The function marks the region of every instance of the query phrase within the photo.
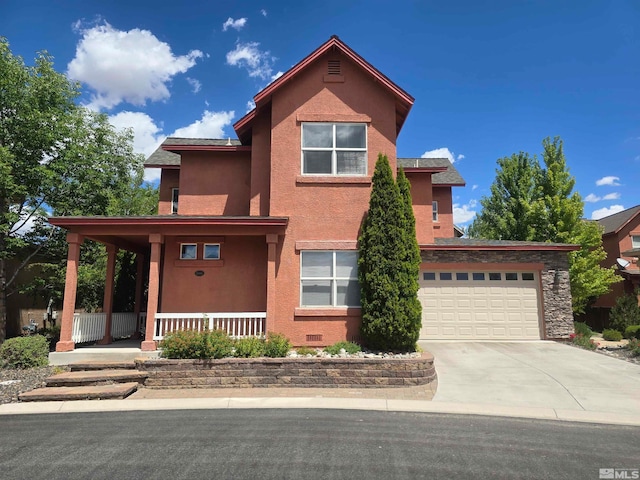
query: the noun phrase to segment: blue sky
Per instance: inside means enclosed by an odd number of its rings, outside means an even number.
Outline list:
[[[585,218],[595,218],[640,204],[640,1],[630,0],[582,1],[374,1],[272,2],[193,1],[180,6],[178,2],[3,0],[0,10],[0,34],[8,38],[13,52],[31,63],[37,50],[46,50],[54,56],[56,69],[84,83],[81,102],[108,114],[117,127],[133,126],[138,150],[149,155],[167,135],[234,138],[232,124],[247,112],[252,97],[278,74],[290,68],[334,34],[417,99],[398,140],[398,157],[415,157],[426,155],[450,156],[467,182],[467,187],[454,189],[455,222],[468,225],[494,178],[497,159],[521,151],[540,154],[543,137],[561,135],[570,171],[577,178],[576,188],[585,200]]]

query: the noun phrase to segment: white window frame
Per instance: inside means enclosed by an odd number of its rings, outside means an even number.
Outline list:
[[[205,243],[203,247],[203,259],[206,260],[220,260],[221,256],[221,247],[220,243]],[[208,246],[217,246],[218,248],[218,256],[214,258],[215,257],[207,257],[206,255],[206,251]]]
[[[338,281],[350,281],[354,280],[358,282],[357,264],[356,262],[355,276],[351,277],[338,277],[336,274],[337,271],[336,264],[337,253],[356,252],[355,250],[306,250],[300,252],[300,303],[301,307],[308,308],[357,308],[361,307],[361,301],[356,305],[337,305],[337,291]],[[304,277],[302,273],[303,264],[302,260],[305,253],[332,253],[332,276],[322,277]],[[331,281],[331,305],[305,305],[303,302],[303,280],[319,281]]]
[[[439,215],[438,208],[438,201],[434,201],[436,200],[432,201],[432,210],[433,214],[432,216],[433,222],[438,222],[438,213]]]
[[[172,188],[171,191],[172,198],[171,201],[171,213],[174,214],[178,214],[178,206],[179,192],[179,188]]]
[[[631,235],[631,239],[632,247],[633,249],[640,248],[640,235]]]
[[[197,260],[198,258],[198,244],[196,243],[180,243],[180,247],[179,256],[180,260]],[[194,246],[196,250],[196,253],[194,258],[184,257],[183,254],[183,247],[185,246]]]
[[[300,137],[301,145],[301,169],[302,175],[315,176],[366,176],[368,169],[368,125],[365,123],[347,123],[339,122],[335,123],[327,122],[303,122],[301,125],[301,133]],[[336,147],[336,128],[338,125],[343,126],[360,126],[364,127],[365,139],[365,148],[340,148]],[[332,125],[332,147],[304,147],[304,129],[306,125]],[[305,173],[304,168],[304,151],[331,151],[331,173]],[[338,173],[337,164],[337,152],[341,151],[350,152],[364,152],[364,169],[363,173]]]

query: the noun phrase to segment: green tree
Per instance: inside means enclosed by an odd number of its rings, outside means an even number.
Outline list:
[[[580,314],[596,297],[608,292],[611,284],[620,281],[613,268],[602,268],[599,263],[606,257],[601,238],[602,231],[597,223],[583,220],[584,204],[579,194],[573,191],[575,180],[568,170],[563,150],[563,142],[559,137],[543,139],[543,168],[535,158],[523,153],[499,160],[496,178],[491,188],[491,195],[481,200],[482,210],[469,228],[469,236],[478,238],[565,243],[580,245],[580,250],[569,253],[570,275],[573,311]]]
[[[404,232],[408,224],[405,218],[405,204],[393,176],[387,157],[379,154],[373,178],[373,184],[368,212],[363,223],[359,243],[358,275],[361,288],[362,319],[361,334],[370,348],[407,351],[414,350],[420,327],[407,314],[408,283],[407,276],[415,269],[408,260],[412,254],[407,249]]]

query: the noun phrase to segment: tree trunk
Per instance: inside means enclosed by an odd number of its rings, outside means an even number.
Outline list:
[[[6,337],[7,311],[6,277],[6,269],[5,264],[6,262],[4,258],[0,258],[0,344],[2,344]],[[0,239],[0,243],[4,243],[4,241]],[[2,251],[2,247],[0,245],[0,251]]]

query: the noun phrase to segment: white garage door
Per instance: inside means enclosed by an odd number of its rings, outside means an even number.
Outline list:
[[[418,295],[423,307],[422,320],[421,339],[492,339],[519,340],[540,339],[539,284],[537,272],[473,271],[421,271],[420,276],[420,289]]]

